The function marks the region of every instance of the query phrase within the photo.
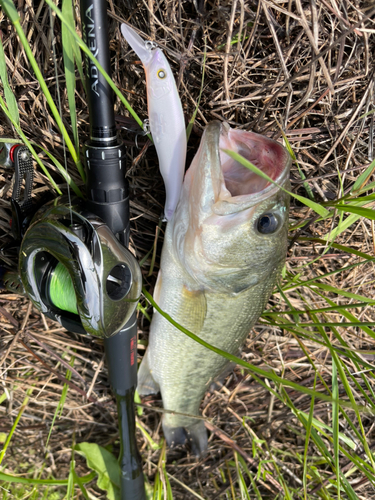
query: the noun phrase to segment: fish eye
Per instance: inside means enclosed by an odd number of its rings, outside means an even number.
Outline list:
[[[161,79],[167,78],[166,77],[167,75],[165,70],[163,69],[159,69],[157,73],[157,76]]]
[[[261,215],[258,219],[256,225],[258,232],[262,234],[271,234],[275,232],[278,228],[279,226],[279,221],[277,217],[272,213],[268,213]]]

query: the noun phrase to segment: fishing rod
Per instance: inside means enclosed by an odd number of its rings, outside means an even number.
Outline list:
[[[31,194],[33,175],[31,155],[25,146],[3,143],[0,149],[0,163],[15,168],[15,181],[12,198],[12,230],[15,240],[19,242],[19,276],[10,273],[2,279],[9,290],[25,293],[42,313],[59,322],[72,333],[87,333],[104,339],[104,343],[110,383],[117,402],[120,442],[121,500],[145,500],[145,494],[141,458],[137,447],[135,429],[134,395],[137,383],[137,326],[136,309],[142,286],[142,275],[137,261],[128,248],[130,228],[129,215],[129,189],[125,174],[125,147],[117,137],[114,112],[114,102],[112,89],[90,59],[86,56],[85,65],[87,98],[89,111],[90,137],[83,147],[86,170],[86,200],[63,197],[46,204],[36,211],[31,208]],[[109,51],[106,0],[80,0],[83,39],[106,72],[110,75],[110,56]],[[21,194],[23,180],[23,199]]]

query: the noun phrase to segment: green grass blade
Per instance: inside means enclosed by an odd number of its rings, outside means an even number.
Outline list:
[[[238,454],[238,459],[243,469],[250,479],[251,485],[256,495],[257,499],[258,500],[262,500],[262,497],[254,479],[249,469],[248,468],[246,463],[244,459],[241,455]]]
[[[74,482],[75,466],[75,462],[73,456],[72,457],[70,464],[68,480],[67,489],[67,493],[65,498],[68,500],[71,500],[74,492]],[[74,450],[74,448],[71,449]]]
[[[368,303],[363,302],[361,303],[353,303],[342,305],[337,305],[326,307],[314,309],[314,313],[318,313],[347,310],[351,308],[360,308],[368,306]],[[291,310],[272,312],[267,310],[263,312],[262,317],[272,317],[276,316],[277,317],[281,315],[296,315],[305,314],[309,312],[309,310],[295,310],[291,309]]]
[[[63,486],[68,484],[68,479],[40,479],[28,478],[17,476],[10,475],[0,471],[0,480],[5,482],[35,485]],[[79,479],[85,484],[91,482],[96,476],[96,472],[92,472],[87,475]]]
[[[358,193],[364,186],[373,173],[375,169],[375,158],[371,163],[366,169],[358,178],[355,182],[350,192],[350,194],[358,194]]]
[[[368,458],[374,470],[375,468],[374,458],[369,448],[366,435],[363,426],[360,414],[352,391],[344,370],[337,355],[335,351],[331,347],[330,351],[332,356],[332,361],[335,365],[340,376],[340,380],[344,387],[347,395],[349,399],[353,406],[358,422],[363,439],[362,440],[362,444]],[[326,341],[327,345],[330,345],[329,339],[325,330],[321,327],[319,330],[322,336]],[[340,403],[337,396],[336,401],[339,406]],[[313,316],[314,320],[316,318]]]
[[[284,292],[291,290],[300,286],[311,285],[316,285],[319,280],[341,273],[362,265],[371,261],[375,261],[375,257],[371,257],[366,262],[366,260],[354,263],[349,265],[321,275],[317,278],[312,278],[307,280],[303,280],[295,279],[292,284],[287,283],[283,288]],[[363,300],[367,302],[369,300]]]
[[[0,37],[0,79],[3,86],[4,98],[8,109],[13,121],[19,126],[20,125],[19,116],[18,105],[15,97],[9,85],[7,71],[6,60],[3,45]]]
[[[366,208],[358,207],[351,205],[347,204],[349,205],[335,205],[335,208],[342,211],[352,213],[371,220],[375,220],[375,210]]]
[[[199,95],[197,103],[197,105],[189,122],[186,130],[187,140],[188,141],[194,124],[199,107],[203,90],[204,85],[205,69],[207,52],[207,48],[205,44],[205,49],[203,59],[203,66],[202,73],[201,86]]]
[[[251,500],[247,489],[246,483],[241,470],[239,459],[239,454],[236,452],[234,452],[235,464],[235,466],[237,474],[237,481],[240,489],[241,495],[241,499],[246,500]]]
[[[297,167],[300,175],[301,179],[305,181],[306,177],[300,167],[296,157],[292,148],[280,124],[277,122],[285,144],[286,148],[291,156],[293,161]],[[303,182],[303,185],[309,197],[312,201],[315,201],[314,195],[310,186],[308,182]]]
[[[34,146],[40,148],[48,157],[54,164],[65,181],[78,197],[83,198],[83,194],[79,188],[73,180],[67,171],[59,161],[47,150],[43,147],[38,144],[33,143]]]
[[[66,87],[68,99],[71,123],[75,147],[78,157],[79,155],[79,142],[76,111],[75,94],[76,85],[74,60],[76,51],[74,49],[76,45],[76,41],[71,37],[70,32],[67,28],[68,25],[75,30],[75,25],[73,13],[72,0],[63,0],[61,12],[63,17],[65,18],[66,24],[62,23],[61,28],[63,52],[64,68],[66,83]],[[77,61],[78,66],[82,61]]]
[[[356,255],[368,260],[371,260],[373,257],[363,252],[361,252],[348,246],[335,243],[331,243],[330,245],[331,247],[346,253]],[[318,238],[310,237],[299,237],[297,241],[315,242],[320,243],[323,245],[327,244],[326,240]]]
[[[8,435],[6,440],[0,453],[0,464],[1,464],[11,440],[14,433],[22,415],[28,403],[30,398],[29,397],[32,393],[33,392],[33,388],[31,388],[27,390],[26,395],[20,408],[16,418]]]
[[[34,158],[45,174],[50,182],[53,188],[55,189],[57,193],[61,195],[62,193],[44,165],[37,154],[31,143],[25,135],[20,127],[13,120],[1,96],[0,97],[0,108],[9,119],[12,123],[16,131],[21,138],[23,142],[28,148],[32,154]]]
[[[364,296],[345,291],[333,286],[315,282],[313,287],[316,287],[320,289],[325,291],[334,293],[341,296],[360,301],[366,302],[370,304],[375,304],[375,300]]]
[[[299,200],[299,201],[313,210],[319,215],[324,218],[328,217],[331,213],[329,211],[319,204],[307,198],[293,193],[287,190],[283,187],[279,185],[262,171],[242,156],[230,150],[226,149],[222,149],[222,151],[235,160],[258,175],[274,185],[291,196]]]
[[[85,487],[84,488],[84,483],[80,477],[77,474],[73,468],[72,474],[73,472],[73,479],[74,483],[78,485],[85,499],[86,500],[91,500],[91,499]]]
[[[20,23],[20,18],[12,0],[0,0],[0,4],[4,10],[14,26],[29,62],[40,85],[43,93],[51,110],[52,114],[59,129],[63,135],[65,142],[74,161],[83,180],[85,180],[85,174],[79,157],[69,136],[63,123],[58,110],[54,102],[37,63]]]
[[[156,304],[151,295],[143,288],[143,293],[145,297],[156,310],[168,321],[174,326],[189,337],[203,346],[231,361],[250,370],[253,374],[257,374],[273,381],[277,384],[279,384],[291,387],[305,394],[313,395],[317,398],[332,402],[331,396],[312,390],[306,387],[278,376],[272,371],[267,371],[249,363],[206,342],[193,333],[176,322]],[[341,405],[346,406],[348,402],[339,400]]]
[[[315,403],[314,397],[311,397],[310,410],[308,417],[306,429],[306,434],[304,451],[303,464],[303,481],[304,496],[305,500],[307,500],[307,462],[308,450],[311,433],[312,423],[314,411],[314,401]],[[316,387],[317,374],[315,371],[314,383],[313,387]]]
[[[346,219],[342,221],[338,227],[336,227],[321,239],[328,241],[335,240],[340,234],[344,232],[360,218],[360,216],[355,214],[350,214]]]
[[[69,31],[71,36],[76,42],[80,48],[93,62],[110,86],[115,93],[130,113],[140,126],[143,129],[143,123],[136,113],[122,94],[113,82],[110,77],[104,69],[100,64],[91,51],[83,41],[77,34],[75,30],[67,23],[59,8],[50,0],[46,0],[46,2],[56,14]],[[12,0],[0,0],[0,2],[9,2]],[[151,140],[151,137],[148,133],[148,136]]]
[[[161,448],[162,445],[159,444],[154,441],[150,435],[143,426],[138,422],[136,422],[136,426],[142,433],[148,442],[152,450],[154,451]]]
[[[59,403],[58,404],[54,413],[48,436],[46,442],[46,448],[48,445],[49,441],[54,425],[57,416],[61,417],[62,415],[63,408],[69,386],[65,383],[64,384],[62,392]],[[66,379],[70,381],[71,380],[72,372],[69,370],[67,370],[66,377]],[[73,355],[69,363],[72,367],[74,365],[74,361],[75,359]]]
[[[339,461],[340,457],[339,448],[339,407],[338,403],[339,391],[337,373],[337,369],[335,360],[333,358],[332,363],[332,395],[333,399],[332,404],[332,416],[333,438],[333,443],[335,464],[336,472],[337,490],[338,500],[340,500],[340,465]]]
[[[349,500],[358,500],[358,496],[356,494],[354,490],[346,478],[342,473],[341,476],[341,481],[344,489],[347,494]]]

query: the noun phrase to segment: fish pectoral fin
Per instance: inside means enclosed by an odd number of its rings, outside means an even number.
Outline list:
[[[160,306],[160,300],[162,284],[162,272],[160,269],[159,272],[157,276],[157,279],[154,290],[153,297],[156,303]]]
[[[185,285],[182,290],[183,306],[182,310],[184,319],[183,326],[184,326],[194,333],[198,335],[202,329],[206,317],[207,311],[207,305],[206,298],[205,294],[203,290],[196,290],[190,291]]]
[[[138,371],[138,380],[137,391],[141,396],[145,396],[151,394],[157,394],[160,390],[159,385],[153,378],[149,364],[149,360],[148,351],[147,351],[141,363],[140,367]]]

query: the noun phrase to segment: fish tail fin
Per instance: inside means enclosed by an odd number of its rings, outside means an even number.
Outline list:
[[[141,363],[140,367],[138,371],[138,380],[137,391],[141,396],[145,396],[151,394],[155,394],[159,392],[159,385],[154,379],[152,375],[149,363],[149,356],[147,350],[146,353]]]
[[[174,426],[173,423],[168,421],[168,417],[171,416],[173,420],[176,420],[176,416],[165,414],[163,417],[162,422],[163,430],[168,446],[172,447],[185,444],[187,442],[191,445],[192,453],[197,456],[200,456],[206,452],[208,444],[207,439],[207,431],[203,420],[189,419],[191,422],[187,422],[188,418],[184,417],[183,426]]]

